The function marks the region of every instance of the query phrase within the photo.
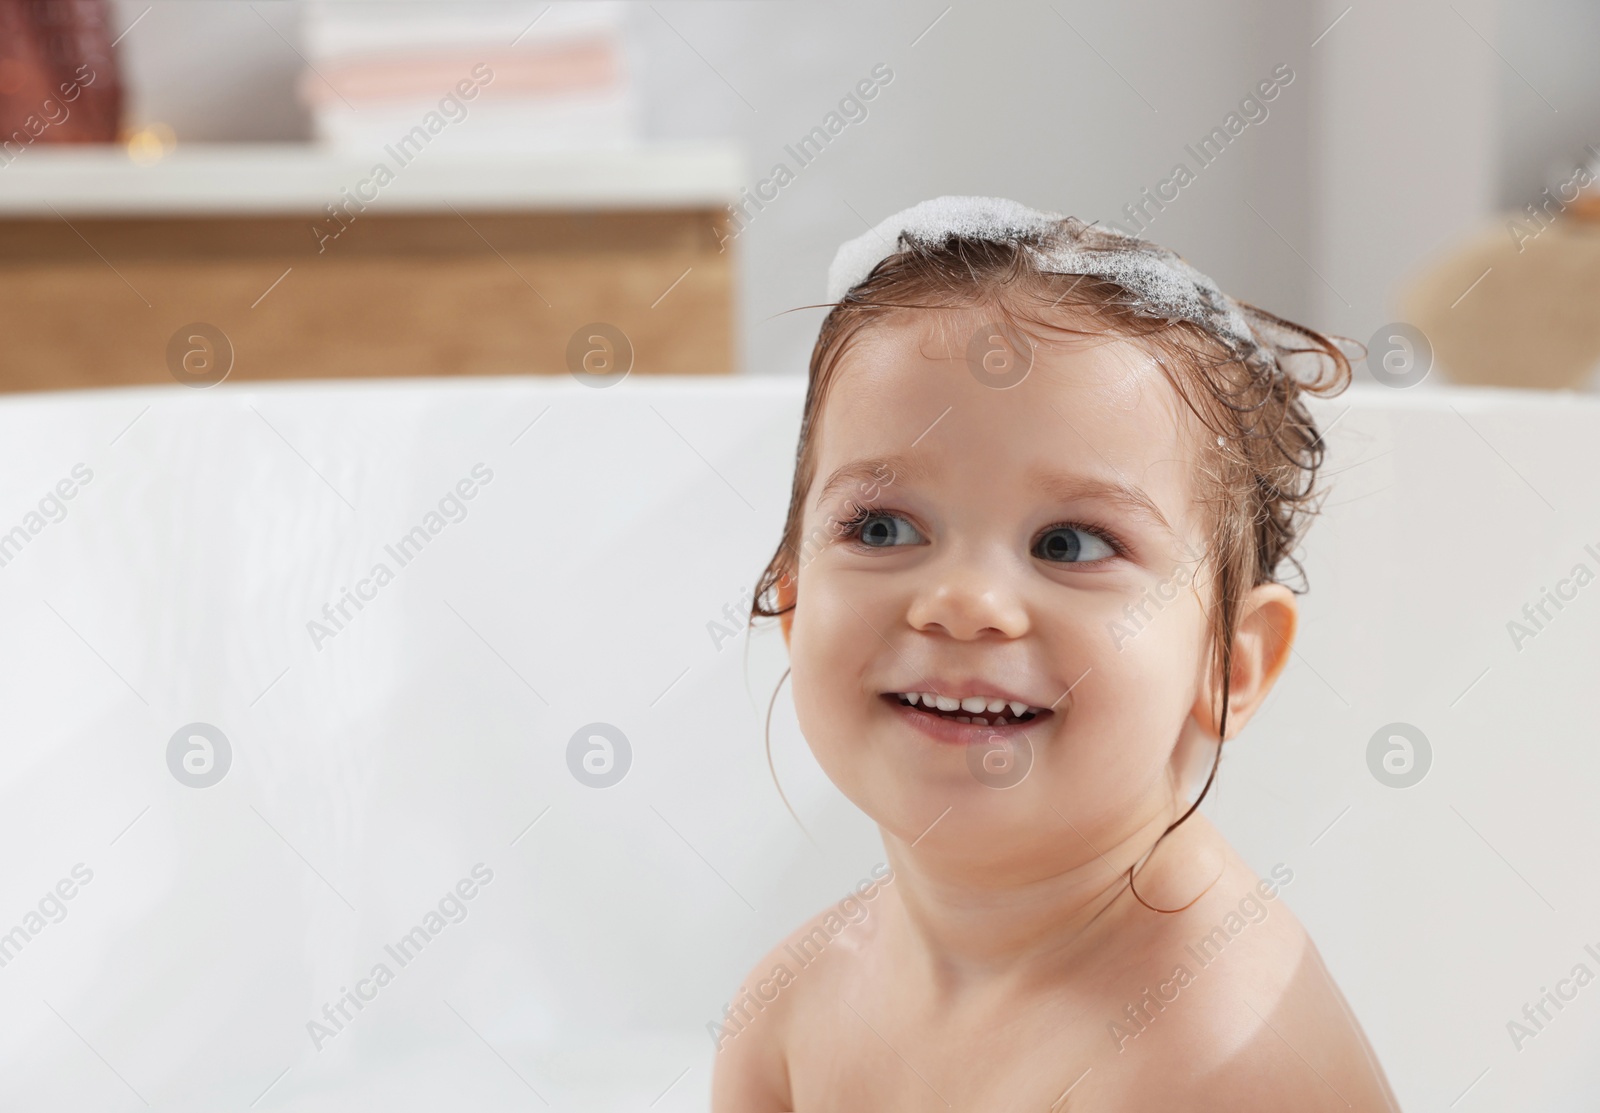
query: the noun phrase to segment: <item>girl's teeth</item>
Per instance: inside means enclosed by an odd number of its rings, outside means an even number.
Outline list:
[[[1012,720],[1020,720],[1023,714],[1029,710],[1029,705],[1020,701],[1007,701],[1003,699],[974,696],[959,700],[930,693],[904,693],[910,706],[920,706],[945,712],[963,712],[968,714],[954,716],[958,722],[976,722],[980,725],[989,725],[991,720],[997,723],[1005,721],[1008,708]],[[975,714],[978,718],[968,718]]]

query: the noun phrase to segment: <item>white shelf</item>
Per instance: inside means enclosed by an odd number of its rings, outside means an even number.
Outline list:
[[[363,188],[369,205],[383,212],[428,211],[444,208],[538,210],[705,207],[732,203],[744,183],[743,156],[734,145],[701,143],[652,145],[623,149],[545,153],[481,154],[429,152],[402,166],[381,150],[366,154],[305,144],[193,144],[181,146],[153,164],[136,164],[121,146],[34,146],[0,168],[0,216],[249,214],[318,213],[364,181],[372,181],[374,167],[382,162],[393,174],[392,182]]]

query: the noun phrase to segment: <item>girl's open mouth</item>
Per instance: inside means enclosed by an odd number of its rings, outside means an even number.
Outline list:
[[[992,712],[988,708],[1002,701],[990,700],[981,711],[960,707],[948,709],[928,705],[922,693],[882,693],[880,698],[911,725],[938,741],[959,744],[986,742],[992,739],[1018,736],[1055,714],[1048,709],[1005,702]]]

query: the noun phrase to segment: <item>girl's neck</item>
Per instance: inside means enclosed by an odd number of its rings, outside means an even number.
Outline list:
[[[1139,897],[1158,909],[1174,909],[1189,904],[1216,880],[1224,865],[1217,832],[1199,812],[1179,825],[1135,872],[1136,897],[1128,888],[1128,872],[1180,813],[1164,807],[1093,849],[1075,834],[1066,836],[1083,852],[1062,863],[1042,864],[1033,876],[997,883],[994,869],[948,862],[924,848],[911,846],[885,833],[886,849],[893,869],[895,898],[887,929],[895,951],[923,967],[935,997],[948,1000],[976,987],[1001,983],[1021,987],[1068,973],[1100,941],[1136,919],[1169,918],[1139,902]]]

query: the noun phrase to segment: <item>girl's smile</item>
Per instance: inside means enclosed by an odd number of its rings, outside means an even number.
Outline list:
[[[926,692],[905,693],[887,692],[880,696],[893,713],[910,726],[937,742],[965,745],[977,743],[1010,745],[1026,735],[1030,737],[1046,727],[1046,722],[1054,713],[1048,709],[1029,705],[1024,701],[1007,701],[1001,698],[986,699],[982,696],[972,696],[958,702],[951,697],[942,697],[934,702]],[[935,685],[943,692],[960,687]],[[995,686],[984,684],[982,690],[993,691]],[[945,704],[955,704],[954,709],[946,709]]]

